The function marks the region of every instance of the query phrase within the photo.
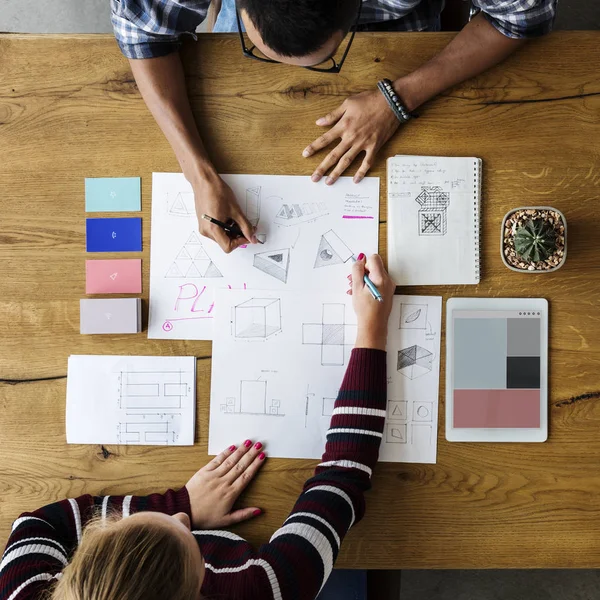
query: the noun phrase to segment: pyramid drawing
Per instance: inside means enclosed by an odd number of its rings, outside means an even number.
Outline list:
[[[345,263],[352,257],[352,252],[339,236],[332,230],[322,235],[316,257],[314,268],[317,268]]]
[[[289,269],[290,254],[290,250],[288,247],[287,249],[283,249],[259,253],[254,256],[253,266],[267,274],[285,283],[286,283]]]
[[[168,212],[170,215],[183,217],[192,216],[195,214],[194,201],[194,194],[191,192],[183,192],[178,194],[173,202],[168,208]]]
[[[204,249],[197,232],[192,232],[185,244],[176,255],[174,260],[165,274],[165,278],[186,278],[190,279],[199,278],[217,278],[223,276],[218,268],[211,259]]]
[[[410,379],[414,379],[432,371],[433,353],[418,345],[414,345],[398,351],[397,370],[399,373]]]

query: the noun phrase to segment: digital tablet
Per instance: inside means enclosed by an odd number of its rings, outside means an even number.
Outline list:
[[[446,311],[447,344],[446,361],[446,440],[451,441],[488,442],[544,442],[548,437],[548,303],[545,299],[453,298],[447,302]]]

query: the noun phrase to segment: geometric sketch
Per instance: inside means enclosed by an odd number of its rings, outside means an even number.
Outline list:
[[[333,415],[334,406],[336,399],[337,398],[325,398],[325,396],[322,400],[322,416],[328,416],[328,417]]]
[[[386,423],[386,443],[407,443],[407,425],[399,423]]]
[[[426,445],[431,445],[433,440],[433,429],[431,425],[419,424],[411,424],[411,443],[414,444]]]
[[[178,252],[165,275],[165,278],[214,278],[223,277],[222,274],[203,248],[200,238],[196,232],[192,232],[185,244]]]
[[[194,192],[179,192],[174,201],[170,204],[167,212],[170,215],[178,217],[188,217],[195,216],[195,211]]]
[[[279,298],[252,298],[234,307],[234,323],[235,321],[234,333],[235,337],[249,339],[266,339],[277,332],[281,331],[281,303]]]
[[[308,345],[321,345],[321,366],[340,366],[345,364],[346,347],[354,343],[356,336],[356,325],[345,324],[345,304],[322,304],[322,323],[304,323],[302,331],[302,343]]]
[[[431,372],[433,359],[433,354],[426,349],[416,345],[398,351],[397,371],[411,380]]]
[[[388,400],[388,409],[387,416],[388,420],[407,420],[407,401],[402,401]]]
[[[421,207],[418,212],[418,219],[419,227],[418,232],[420,236],[442,236],[447,234],[447,209],[450,202],[450,195],[438,186],[423,186],[421,192],[415,200]]]
[[[347,262],[353,255],[353,253],[337,234],[332,230],[330,230],[322,235],[315,261],[314,268],[342,264]]]
[[[234,397],[226,398],[225,403],[220,405],[220,412],[227,414],[233,414],[263,416],[281,417],[285,416],[281,411],[281,401],[277,399],[271,399],[269,405],[267,399],[267,381],[253,380],[245,380],[240,382],[240,390],[239,399]]]
[[[426,401],[415,401],[413,404],[413,413],[412,420],[416,422],[431,422],[433,415],[433,403]]]
[[[401,304],[399,329],[426,329],[427,321],[427,304]]]
[[[117,425],[117,436],[120,444],[139,444],[144,445],[163,444],[168,445],[177,441],[177,427],[175,427],[175,421],[181,421],[181,413],[166,413],[162,414],[148,413],[127,413],[127,417],[125,421],[120,421]]]
[[[164,372],[149,372],[121,371],[117,377],[119,396],[119,409],[147,409],[158,410],[181,409],[183,405],[183,401],[191,392],[191,385],[186,380],[186,374],[180,371]]]
[[[261,203],[261,186],[246,189],[246,199],[245,214],[251,226],[256,227],[258,224],[260,219]]]
[[[276,214],[275,223],[279,225],[288,226],[297,225],[301,223],[310,222],[328,214],[328,210],[326,202],[315,203],[291,204],[284,203]],[[272,197],[274,201],[276,199],[281,200],[281,198]]]
[[[253,266],[267,274],[285,283],[287,282],[290,258],[290,248],[258,253],[254,255],[254,259]]]

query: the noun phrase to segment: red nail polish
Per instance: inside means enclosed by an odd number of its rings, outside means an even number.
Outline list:
[[[263,513],[262,512],[260,509],[256,509],[253,513],[252,512],[253,516],[258,516]]]
[[[256,450],[260,450],[262,447],[262,443],[258,442],[257,442],[254,447]]]
[[[261,453],[258,458],[262,461],[263,460],[264,460],[266,455],[264,454],[266,453]]]
[[[358,261],[359,259],[359,261],[364,259],[365,257],[364,253],[360,253],[357,258]]]
[[[252,441],[248,439],[248,440],[245,441],[244,444],[245,447],[248,448],[252,445]]]
[[[235,445],[231,445],[228,450],[231,452],[234,452],[232,451],[236,450],[236,446]]]

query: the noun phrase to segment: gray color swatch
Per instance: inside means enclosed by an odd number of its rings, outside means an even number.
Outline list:
[[[531,319],[507,319],[508,327],[508,352],[507,356],[514,357],[525,357],[540,356],[540,319]]]
[[[80,334],[124,334],[137,333],[141,331],[141,298],[117,298],[113,299],[80,299]]]
[[[454,389],[506,389],[507,326],[505,319],[459,319],[454,319]]]

